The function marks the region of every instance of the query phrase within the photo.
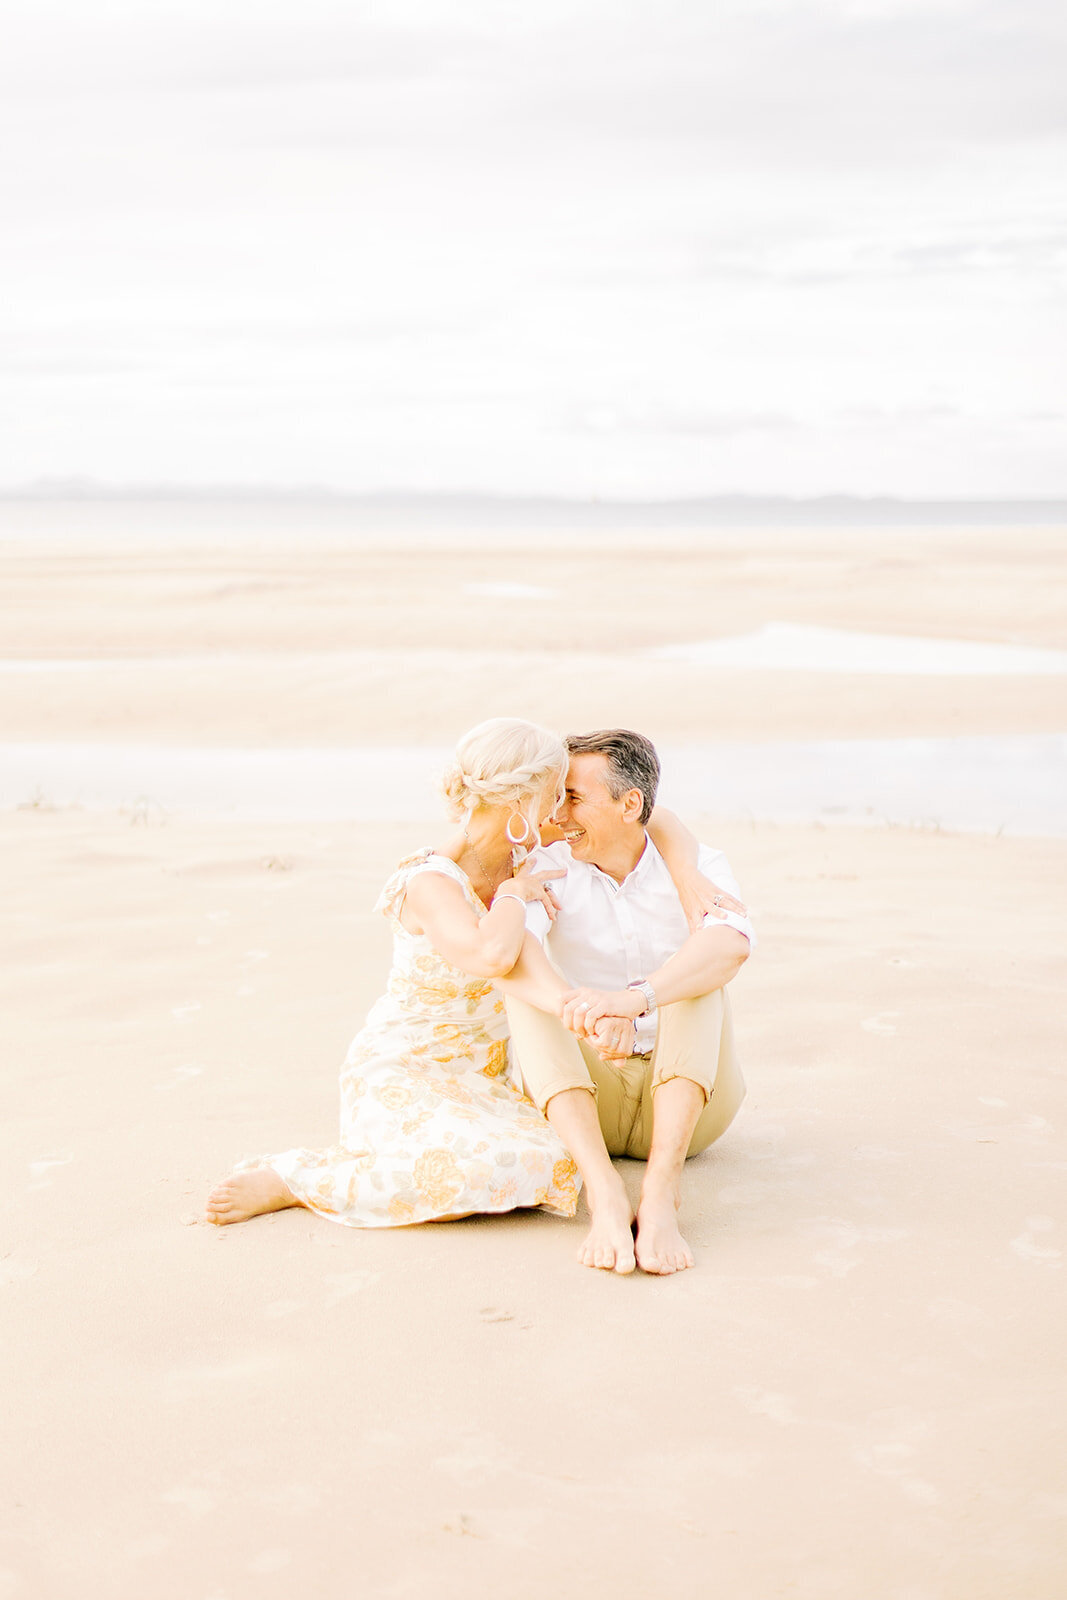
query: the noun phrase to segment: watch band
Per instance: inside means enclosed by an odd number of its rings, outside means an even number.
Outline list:
[[[657,997],[651,984],[645,979],[633,981],[626,986],[630,989],[635,989],[641,992],[645,1000],[644,1010],[638,1015],[646,1015],[657,1008]]]

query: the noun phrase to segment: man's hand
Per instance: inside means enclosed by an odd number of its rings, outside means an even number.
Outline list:
[[[563,993],[559,1001],[559,1013],[566,1027],[579,1037],[592,1038],[594,1029],[600,1020],[607,1017],[632,1021],[644,1011],[645,998],[641,991],[629,988],[616,991],[607,991],[584,987]]]
[[[595,1026],[589,1038],[589,1043],[604,1062],[622,1060],[633,1054],[636,1048],[636,1024],[628,1018],[603,1017]]]

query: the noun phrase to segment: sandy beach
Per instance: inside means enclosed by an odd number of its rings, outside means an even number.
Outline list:
[[[296,1210],[220,1231],[198,1221],[207,1189],[240,1156],[334,1137],[337,1066],[386,972],[388,931],[370,907],[394,859],[435,836],[430,820],[339,820],[244,821],[157,805],[72,808],[30,788],[0,819],[6,883],[0,994],[6,1115],[0,1130],[10,1188],[0,1242],[0,1295],[7,1355],[0,1600],[76,1595],[229,1600],[307,1592],[417,1600],[491,1593],[746,1600],[1053,1600],[1062,1590],[1067,1491],[1063,1462],[1064,841],[917,827],[753,821],[719,808],[712,785],[689,822],[730,857],[763,940],[733,988],[749,1101],[724,1141],[689,1165],[683,1217],[699,1266],[670,1280],[603,1276],[574,1264],[584,1222],[530,1215],[371,1233],[343,1230]],[[602,544],[559,538],[315,546],[313,529],[265,546],[34,545],[8,507],[0,531],[0,742],[291,748],[444,745],[480,717],[512,712],[567,729],[626,723],[669,743],[1064,734],[1067,678],[1053,674],[898,675],[695,666],[655,652],[782,625],[1064,651],[1062,529],[760,530]]]

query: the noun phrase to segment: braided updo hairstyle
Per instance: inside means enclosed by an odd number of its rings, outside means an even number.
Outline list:
[[[532,831],[531,843],[536,841],[538,806],[546,784],[553,781],[562,788],[568,762],[566,749],[559,735],[520,719],[497,717],[482,722],[459,739],[454,760],[441,775],[440,784],[451,818],[465,822],[479,805],[508,806],[526,819]]]

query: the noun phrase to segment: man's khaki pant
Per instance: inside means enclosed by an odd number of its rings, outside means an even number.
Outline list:
[[[724,989],[659,1008],[656,1044],[650,1060],[636,1055],[617,1062],[603,1062],[586,1041],[577,1039],[557,1018],[509,996],[506,1002],[513,1052],[526,1092],[542,1111],[554,1095],[567,1089],[584,1089],[594,1094],[606,1146],[610,1155],[647,1159],[651,1147],[655,1090],[663,1083],[678,1076],[695,1082],[705,1093],[706,1104],[697,1122],[687,1156],[705,1149],[728,1128],[744,1099],[745,1089],[734,1047],[730,1004]]]

